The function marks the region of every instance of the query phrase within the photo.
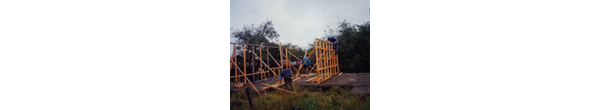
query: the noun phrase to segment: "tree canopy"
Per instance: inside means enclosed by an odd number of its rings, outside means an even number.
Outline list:
[[[355,24],[351,23],[346,20],[342,20],[336,28],[336,30],[330,29],[328,34],[321,38],[325,40],[330,37],[334,37],[338,39],[339,44],[338,53],[340,68],[341,72],[370,72],[370,22],[368,21],[361,24]],[[252,44],[270,46],[279,46],[279,35],[273,26],[272,20],[268,20],[256,27],[253,25],[245,26],[240,30],[234,30],[232,27],[230,37],[235,39],[236,43]],[[308,44],[311,48],[305,50],[301,49],[291,49],[299,46],[289,43],[285,43],[281,45],[283,49],[287,48],[295,56],[302,59],[305,51],[311,52],[315,43],[313,42]],[[247,62],[251,61],[251,57],[247,56],[253,54],[249,51],[252,51],[258,54],[258,47],[247,47],[246,53],[247,57]],[[280,53],[278,48],[269,48],[268,51],[276,59],[280,59],[279,55]],[[238,44],[237,51],[239,52],[234,52],[238,58],[238,63],[241,58],[243,51]],[[266,60],[271,57],[267,55],[265,48],[263,48],[263,57],[260,59]],[[275,61],[271,59],[269,60],[270,66],[276,66]],[[315,62],[314,53],[310,58],[311,62]],[[290,56],[290,60],[295,61],[294,57]]]
[[[255,27],[253,23],[249,26],[244,26],[242,30],[235,30],[231,29],[231,33],[230,37],[235,38],[237,43],[254,44],[265,44],[270,42],[271,41],[278,41],[279,35],[275,29],[274,28],[272,22],[272,20],[266,20],[268,21],[262,23],[257,27]]]
[[[324,38],[335,37],[339,40],[338,55],[339,59],[340,69],[343,72],[370,72],[370,23],[369,21],[362,24],[353,24],[345,20],[340,22],[336,32],[330,29],[330,33]]]

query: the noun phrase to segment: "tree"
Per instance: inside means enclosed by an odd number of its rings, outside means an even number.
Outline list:
[[[334,37],[338,38],[339,46],[338,50],[339,54],[338,54],[340,66],[340,71],[357,72],[370,72],[370,22],[366,22],[363,24],[358,25],[356,24],[352,24],[346,20],[342,20],[337,28],[337,32],[332,29],[329,29],[330,31],[326,36],[325,38]]]
[[[274,28],[272,22],[272,20],[268,20],[265,22],[261,23],[258,27],[254,27],[254,25],[253,24],[249,26],[244,26],[242,30],[232,30],[230,37],[235,38],[237,43],[254,44],[258,44],[269,43],[271,39],[271,41],[278,41],[279,35],[275,29]]]
[[[273,26],[272,20],[268,20],[260,24],[259,26],[255,27],[254,24],[248,26],[244,26],[241,30],[235,30],[232,28],[229,30],[231,31],[230,38],[234,38],[236,43],[248,44],[263,45],[277,45],[270,41],[278,41],[279,35]],[[261,64],[257,57],[251,57],[255,55],[252,52],[259,54],[259,47],[253,46],[247,46],[245,51],[239,46],[234,48],[238,51],[234,52],[236,57],[241,59],[238,59],[238,65],[243,65],[243,61],[240,61],[243,56],[244,51],[246,53],[247,71],[252,73],[253,69],[257,69],[253,71],[258,71],[258,65]],[[274,55],[272,56],[279,58],[279,51],[275,51],[278,53],[273,53],[273,50],[277,49],[270,49],[269,51]],[[268,57],[265,51],[266,47],[263,51],[263,55],[262,60],[265,61]],[[254,58],[254,67],[252,67],[252,61]],[[276,64],[271,60],[270,64]]]

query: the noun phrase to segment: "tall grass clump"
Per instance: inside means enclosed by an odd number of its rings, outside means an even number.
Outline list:
[[[345,109],[360,110],[369,109],[370,99],[368,95],[364,98],[361,99],[359,95],[351,94],[352,87],[338,86],[334,86],[330,88],[326,89],[318,87],[305,87],[295,86],[296,93],[300,95],[295,95],[285,92],[277,90],[274,90],[270,92],[264,92],[263,97],[253,94],[254,104],[255,108],[260,110],[264,109],[267,110],[278,109],[310,110],[333,109]],[[246,96],[244,92],[238,93],[232,93],[230,105],[230,109],[250,109]],[[233,101],[238,100],[240,101]]]

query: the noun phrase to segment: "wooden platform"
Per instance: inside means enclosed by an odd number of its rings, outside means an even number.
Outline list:
[[[315,77],[316,76],[311,76],[294,81],[295,84],[302,86],[354,86],[352,90],[352,93],[359,94],[369,94],[370,89],[370,73],[360,73],[354,74],[348,73],[344,73],[338,76],[339,75],[337,75],[324,82],[320,84],[318,84],[315,82],[311,83],[309,82],[305,82],[305,80]],[[252,82],[257,89],[262,93],[262,92],[267,91],[261,88],[266,87],[261,83],[265,83],[271,85],[275,84],[280,80],[277,78],[268,78],[266,79]],[[250,84],[246,84],[242,87],[237,88],[235,87],[230,87],[230,92],[232,92],[243,91],[245,87],[249,87],[252,88]],[[252,92],[256,90],[252,89]]]
[[[363,86],[359,87],[353,87],[353,90],[352,88],[351,93],[356,94],[369,94],[370,92],[370,87],[366,86]]]

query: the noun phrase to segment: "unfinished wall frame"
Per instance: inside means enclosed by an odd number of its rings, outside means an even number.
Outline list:
[[[236,47],[239,46],[241,47],[244,53],[242,53],[243,61],[243,67],[239,67],[244,69],[234,69],[235,76],[230,76],[230,78],[236,78],[235,83],[252,83],[248,79],[241,81],[237,79],[241,77],[246,77],[249,75],[260,75],[260,79],[267,78],[267,74],[272,73],[274,78],[280,76],[282,69],[284,66],[290,69],[294,68],[296,72],[292,75],[297,78],[298,78],[300,71],[304,66],[304,64],[299,64],[299,68],[296,68],[290,65],[291,60],[290,56],[299,60],[301,59],[294,55],[287,49],[282,48],[280,42],[278,47],[274,46],[265,46],[261,45],[249,44],[229,43],[234,45],[234,52],[232,56],[230,65],[230,69],[234,67],[238,67],[237,63],[237,51]],[[308,49],[304,54],[310,56],[315,52],[316,59],[313,67],[308,72],[315,70],[316,74],[315,73],[315,77],[305,81],[310,82],[314,82],[321,83],[340,73],[339,69],[338,58],[333,48],[333,43],[322,39],[315,38],[315,44],[313,48],[309,53]],[[258,56],[259,65],[258,70],[252,71],[255,73],[247,73],[246,64],[246,52],[248,52],[253,61]],[[275,59],[268,49],[277,48],[279,52],[279,59]],[[256,54],[252,48],[250,52],[245,49],[249,47],[258,47],[257,51],[261,54]],[[266,57],[267,61],[266,63],[262,60],[263,56],[263,50],[267,53]],[[274,60],[276,65],[275,67],[270,67],[270,59]],[[257,64],[252,63],[253,68]],[[261,49],[265,47],[267,49]],[[289,48],[292,49],[297,49],[295,48]],[[263,65],[265,66],[263,69]]]
[[[335,50],[331,47],[333,47],[333,43],[328,41],[316,38],[315,39],[315,47],[314,47],[316,54],[316,77],[317,78],[312,81],[319,83],[319,84],[340,73],[339,70],[338,56],[336,55],[335,54]]]
[[[231,43],[233,46],[233,53],[230,59],[231,60],[230,65],[230,71],[233,67],[234,76],[230,76],[230,78],[235,78],[235,83],[229,83],[232,84],[241,83],[245,84],[247,83],[251,83],[250,80],[244,80],[244,77],[248,77],[250,74],[253,80],[268,78],[267,76],[278,77],[280,76],[283,67],[285,66],[289,68],[291,66],[289,63],[289,55],[292,53],[288,53],[288,49],[282,49],[280,44],[280,47],[266,46],[249,44],[245,44]],[[279,61],[270,54],[269,49],[278,49],[280,57]],[[265,56],[268,62],[264,62],[262,59],[263,47],[268,47],[264,50],[268,56]],[[237,50],[242,50],[243,53],[240,55],[243,61],[237,61],[238,54]],[[275,61],[276,67],[270,67],[269,63],[271,59]],[[248,73],[247,69],[252,69],[252,73]],[[255,59],[259,60],[258,64],[255,64]],[[251,57],[251,62],[245,60]],[[259,54],[255,53],[255,47],[257,51],[258,49]],[[258,69],[255,69],[254,66],[259,66]],[[246,66],[253,66],[250,68],[246,68]],[[237,65],[237,63],[242,63],[244,64]],[[239,66],[240,69],[234,69]],[[259,76],[261,78],[256,78],[255,76]],[[265,75],[271,73],[273,75]],[[238,46],[242,49],[237,49]],[[250,54],[248,57],[246,53]],[[251,65],[246,63],[252,63]],[[240,80],[238,79],[243,78]]]

